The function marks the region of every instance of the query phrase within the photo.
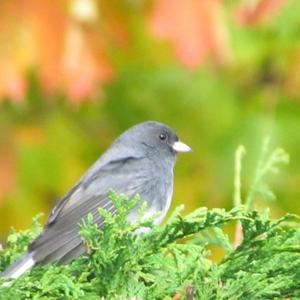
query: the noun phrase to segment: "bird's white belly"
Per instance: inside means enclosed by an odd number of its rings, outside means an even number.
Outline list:
[[[159,225],[163,220],[167,214],[170,208],[172,200],[173,189],[174,188],[170,187],[167,193],[167,197],[161,209],[158,208],[156,203],[153,201],[151,206],[146,208],[145,212],[142,218],[144,220],[152,217],[156,215],[158,216],[154,219],[154,224]],[[137,219],[136,211],[133,212],[128,215],[128,220],[131,222],[135,222]],[[135,232],[138,233],[144,233],[149,231],[149,228],[140,228]]]
[[[163,220],[166,216],[170,208],[172,200],[172,191],[168,193],[167,197],[166,202],[163,208],[160,212],[159,216],[155,219],[154,223],[157,225],[159,225]],[[158,210],[153,209],[152,208],[153,212],[150,210],[151,211],[149,216],[153,215],[158,212],[156,211]]]

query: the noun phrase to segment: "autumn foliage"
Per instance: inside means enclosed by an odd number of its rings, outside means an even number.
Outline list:
[[[131,5],[121,1],[76,0],[68,1],[11,0],[0,2],[0,43],[5,46],[0,49],[0,61],[2,70],[0,74],[0,98],[7,96],[13,101],[22,101],[25,97],[28,88],[27,75],[29,71],[34,70],[37,74],[43,88],[48,93],[63,91],[71,101],[76,102],[89,98],[101,98],[101,86],[112,79],[117,70],[113,56],[116,47],[124,50],[132,46],[132,23],[127,10],[140,14],[143,20],[145,28],[157,41],[164,40],[169,42],[176,59],[188,68],[194,69],[201,65],[209,57],[219,63],[225,63],[230,61],[232,55],[230,37],[227,21],[225,17],[225,2],[217,0],[206,1],[190,0],[169,0],[141,1],[139,5]],[[255,24],[273,16],[285,4],[285,0],[260,0],[256,1],[242,1],[232,9],[232,14],[236,16],[236,22],[243,24]]]
[[[300,49],[299,45],[300,5],[298,0],[119,0],[1,0],[0,5],[0,242],[4,241],[8,228],[13,224],[18,230],[28,227],[33,216],[40,212],[47,213],[120,133],[136,123],[154,119],[171,125],[183,140],[193,148],[191,155],[179,160],[175,172],[174,206],[185,201],[187,213],[199,206],[216,207],[229,207],[232,199],[233,153],[237,145],[244,143],[254,160],[257,156],[258,146],[267,134],[291,154],[291,163],[279,181],[274,180],[275,193],[281,197],[279,202],[257,201],[259,207],[271,206],[275,219],[286,212],[300,213],[300,205],[293,200],[300,198],[299,120],[300,108]],[[253,161],[245,166],[245,187],[253,172]]]

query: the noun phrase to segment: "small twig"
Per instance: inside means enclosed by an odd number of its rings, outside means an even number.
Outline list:
[[[248,211],[252,208],[256,191],[256,189],[264,174],[262,171],[268,152],[269,148],[270,138],[266,137],[263,142],[262,150],[259,158],[256,170],[254,177],[254,180],[250,188],[250,190],[247,197],[245,202],[246,210]]]
[[[243,239],[243,234],[242,227],[240,222],[237,222],[235,230],[234,243],[234,248],[237,248],[241,243]]]
[[[187,295],[187,300],[192,300],[194,299],[195,287],[193,285],[189,285],[189,287],[188,285],[186,289]]]
[[[241,191],[241,177],[242,163],[242,159],[246,152],[246,151],[243,145],[239,145],[235,153],[235,165],[234,188],[234,206],[236,207],[241,205],[242,204]],[[238,247],[241,243],[243,238],[242,229],[240,222],[237,222],[235,231],[234,244],[234,248]]]

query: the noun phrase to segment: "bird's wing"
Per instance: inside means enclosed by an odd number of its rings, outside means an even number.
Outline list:
[[[78,223],[90,213],[93,215],[95,221],[99,226],[103,226],[103,221],[98,213],[97,208],[101,207],[115,214],[115,208],[108,196],[108,190],[111,188],[128,196],[131,197],[140,192],[142,188],[146,184],[149,177],[142,176],[140,169],[140,159],[128,157],[125,159],[119,160],[115,160],[93,172],[90,176],[84,177],[79,182],[54,209],[42,233],[29,247],[29,251],[34,252],[36,261],[41,262],[46,262],[61,259],[68,256],[67,262],[73,258],[69,253],[80,253],[84,252],[81,238],[78,233]]]
[[[102,160],[96,162],[86,173],[79,181],[78,183],[74,185],[71,189],[57,204],[53,209],[51,213],[48,218],[46,225],[50,225],[55,222],[60,213],[69,208],[75,204],[83,201],[82,198],[86,197],[88,192],[90,193],[94,193],[94,190],[88,191],[88,188],[94,180],[99,181],[100,178],[103,181],[105,181],[105,176],[110,176],[109,172],[113,172],[118,171],[119,168],[124,165],[130,161],[139,160],[139,157],[129,156],[121,156],[109,161],[104,163],[103,165]],[[102,192],[105,187],[100,185],[98,188]]]

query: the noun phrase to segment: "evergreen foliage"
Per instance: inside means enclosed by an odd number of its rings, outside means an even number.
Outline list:
[[[141,200],[137,197],[130,200],[111,191],[110,196],[117,209],[117,213],[113,215],[100,208],[99,213],[105,220],[105,227],[99,230],[90,214],[78,227],[88,252],[78,258],[68,265],[51,264],[44,266],[37,266],[20,278],[14,281],[10,287],[0,287],[0,299],[162,299],[267,299],[300,298],[300,238],[299,217],[291,214],[286,215],[279,219],[272,221],[267,211],[261,213],[251,208],[257,196],[269,197],[271,193],[264,183],[267,174],[277,170],[277,164],[288,161],[287,153],[279,149],[270,152],[266,140],[252,186],[244,204],[240,192],[240,168],[243,151],[237,150],[234,204],[241,203],[230,210],[200,208],[185,217],[181,215],[182,207],[177,208],[166,224],[160,227],[153,225],[153,219],[143,219],[144,204],[140,210],[140,220],[135,224],[128,223],[126,217],[130,210]],[[25,251],[27,244],[40,232],[41,228],[36,217],[31,228],[20,233],[12,230],[7,240],[6,248],[0,252],[0,270],[2,270]],[[236,240],[236,246],[224,232],[224,226],[231,223],[236,224],[238,233],[240,229],[241,238]],[[217,246],[226,253],[220,262],[214,261],[211,257],[210,245]],[[141,228],[150,230],[143,234],[136,234]]]

